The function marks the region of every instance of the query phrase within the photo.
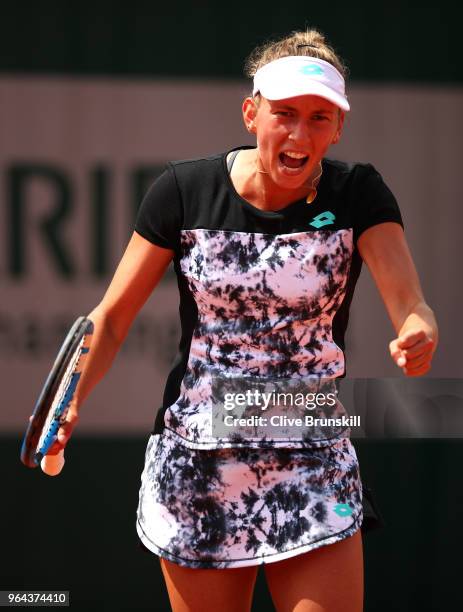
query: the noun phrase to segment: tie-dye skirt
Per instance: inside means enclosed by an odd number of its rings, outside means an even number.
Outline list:
[[[279,561],[349,537],[361,528],[362,520],[362,486],[356,452],[349,438],[343,438],[329,446],[311,449],[270,449],[232,448],[212,450],[193,450],[183,446],[166,429],[163,434],[152,434],[148,442],[141,482],[137,515],[137,531],[143,546],[154,553],[175,563],[192,568],[233,568]]]

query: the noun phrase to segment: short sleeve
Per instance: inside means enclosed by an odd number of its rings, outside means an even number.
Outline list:
[[[179,247],[180,233],[183,221],[182,207],[173,167],[169,164],[166,169],[152,184],[142,201],[137,214],[134,228],[136,232],[157,246],[176,251]]]
[[[354,240],[356,244],[361,234],[367,229],[375,225],[386,222],[395,222],[404,227],[401,213],[396,198],[383,180],[381,176],[371,164],[362,164],[357,168],[356,187],[354,192],[353,205],[353,220]]]

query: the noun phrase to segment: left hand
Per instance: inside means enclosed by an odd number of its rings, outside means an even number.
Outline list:
[[[407,330],[396,339],[390,342],[389,347],[392,358],[407,376],[420,376],[426,373],[430,370],[432,357],[435,349],[435,342],[429,333],[419,328]]]

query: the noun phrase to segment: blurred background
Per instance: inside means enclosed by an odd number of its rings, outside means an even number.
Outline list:
[[[297,29],[315,27],[322,31],[351,69],[348,90],[351,106],[342,141],[328,153],[332,158],[373,163],[396,196],[427,301],[435,311],[440,329],[440,343],[429,378],[462,378],[460,307],[463,299],[461,270],[463,99],[463,65],[456,2],[346,2],[284,4],[273,2],[222,6],[212,1],[178,2],[167,4],[136,2],[118,7],[113,3],[19,3],[0,9],[0,225],[2,252],[0,259],[0,374],[3,393],[0,413],[1,535],[0,589],[68,589],[74,610],[170,610],[156,557],[138,551],[135,518],[144,452],[178,340],[177,284],[170,270],[139,315],[112,368],[83,407],[79,426],[67,450],[65,468],[60,478],[53,479],[19,464],[19,449],[25,425],[61,340],[76,316],[90,312],[102,298],[132,232],[135,215],[143,194],[168,160],[211,155],[252,141],[242,125],[241,102],[252,86],[243,78],[243,62],[254,46]],[[459,439],[409,440],[355,441],[363,479],[374,491],[387,526],[364,537],[366,578],[365,610],[443,610],[455,603],[458,591],[456,553],[458,549],[462,445]],[[347,375],[364,378],[402,376],[389,357],[388,344],[395,334],[368,270],[364,268],[354,297],[347,340]],[[273,609],[261,574],[256,587],[254,609]]]

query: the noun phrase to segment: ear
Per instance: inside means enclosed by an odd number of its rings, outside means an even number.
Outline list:
[[[334,136],[332,140],[332,144],[337,144],[339,141],[341,137],[343,129],[345,116],[345,112],[341,110],[340,109],[338,116],[338,124],[335,135]]]
[[[246,128],[250,133],[255,134],[256,132],[255,120],[257,113],[257,107],[255,101],[252,97],[249,96],[244,99],[242,107],[243,120]]]

